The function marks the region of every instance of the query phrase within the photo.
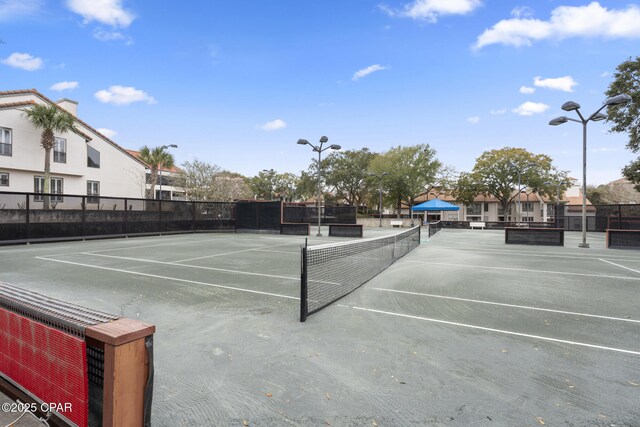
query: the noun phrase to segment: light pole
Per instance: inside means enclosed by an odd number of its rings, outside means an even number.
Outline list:
[[[538,165],[535,163],[529,163],[525,165],[521,168],[515,162],[510,162],[510,166],[517,171],[518,175],[518,202],[516,220],[517,226],[520,226],[521,208],[521,174],[523,170]]]
[[[565,111],[576,111],[580,119],[579,120],[563,116],[552,119],[548,125],[556,126],[571,121],[581,123],[583,127],[583,177],[582,200],[582,242],[577,246],[583,248],[590,248],[586,240],[586,232],[587,228],[586,217],[586,194],[587,190],[586,177],[587,153],[586,149],[587,145],[587,125],[589,121],[600,121],[606,119],[606,115],[599,113],[605,108],[611,106],[623,105],[631,101],[631,97],[626,94],[621,94],[616,96],[606,99],[603,105],[586,119],[580,112],[580,106],[578,103],[571,101],[564,103],[561,108]]]
[[[265,169],[261,172],[267,173],[269,177],[270,195],[270,200],[273,200],[273,176],[275,173],[276,172],[272,169],[268,170]]]
[[[162,200],[162,171],[163,163],[160,163],[159,170],[159,199]],[[164,145],[160,147],[160,150],[164,150],[168,148],[175,148],[179,147],[175,144],[171,144],[169,145]]]
[[[560,197],[560,187],[565,185],[568,183],[565,181],[560,181],[558,182],[545,182],[544,185],[555,185],[556,187],[556,209],[555,213],[554,218],[555,227],[558,228],[559,224],[559,220],[558,215],[559,217]]]
[[[384,172],[379,175],[374,173],[369,173],[369,176],[377,178],[379,181],[379,227],[382,227],[382,180],[388,173],[389,172]]]
[[[320,202],[321,194],[321,153],[328,149],[337,150],[341,150],[341,145],[333,144],[327,147],[323,148],[323,144],[329,140],[326,136],[322,136],[319,141],[321,143],[317,146],[313,145],[308,140],[304,139],[299,139],[296,144],[303,145],[308,145],[312,147],[314,151],[318,153],[317,176],[317,207],[318,227],[317,236],[321,236],[321,200]]]

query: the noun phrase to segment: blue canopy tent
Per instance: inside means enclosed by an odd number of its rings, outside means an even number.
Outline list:
[[[425,212],[425,221],[426,219],[426,213],[429,212],[455,211],[459,211],[459,207],[439,199],[434,199],[422,203],[412,207],[411,211],[421,212]]]

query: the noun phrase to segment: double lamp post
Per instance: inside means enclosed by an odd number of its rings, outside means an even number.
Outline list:
[[[606,99],[603,105],[591,115],[586,118],[582,115],[579,104],[572,101],[565,102],[562,106],[563,111],[576,111],[580,120],[563,116],[552,119],[548,124],[554,126],[563,124],[569,121],[581,123],[583,127],[583,168],[582,203],[582,242],[577,246],[581,248],[590,248],[586,240],[587,223],[586,220],[586,195],[587,191],[586,176],[587,154],[587,124],[591,121],[600,121],[606,119],[606,116],[600,112],[606,107],[623,105],[631,101],[631,97],[626,94],[621,94],[616,96]]]
[[[306,139],[299,139],[296,144],[303,145],[308,145],[312,147],[313,151],[318,152],[317,175],[317,221],[318,223],[317,236],[321,236],[321,167],[321,156],[322,152],[329,149],[336,150],[340,150],[342,146],[335,144],[330,145],[323,148],[324,143],[328,142],[328,138],[326,136],[322,136],[319,141],[320,144],[316,146],[312,144]]]

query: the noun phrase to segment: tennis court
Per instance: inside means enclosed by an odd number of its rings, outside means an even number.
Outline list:
[[[590,249],[578,249],[579,233],[566,233],[564,247],[505,246],[504,231],[445,229],[422,244],[351,294],[300,323],[300,249],[305,237],[258,234],[196,234],[0,247],[0,280],[82,305],[155,324],[155,378],[152,422],[154,426],[231,425],[518,425],[640,425],[640,313],[638,309],[640,282],[640,252],[604,249],[604,234],[589,234]],[[325,236],[309,238],[309,245],[346,241]],[[399,232],[391,229],[365,229],[365,237]]]

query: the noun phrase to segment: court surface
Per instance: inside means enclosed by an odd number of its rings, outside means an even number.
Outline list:
[[[255,234],[196,234],[0,247],[0,280],[68,301],[156,324],[157,330],[154,340],[155,376],[152,422],[154,426],[272,425],[337,426],[404,426],[408,425],[513,426],[567,425],[640,426],[640,251],[605,249],[603,233],[588,234],[589,249],[578,248],[580,233],[566,233],[564,247],[504,245],[504,230],[444,230],[404,257],[368,283],[335,304],[299,323],[300,249],[305,237]],[[313,228],[309,245],[346,240],[316,236]],[[365,228],[365,237],[393,233],[399,230]]]

